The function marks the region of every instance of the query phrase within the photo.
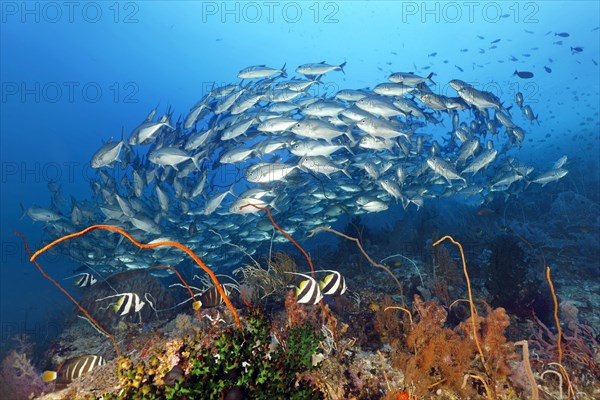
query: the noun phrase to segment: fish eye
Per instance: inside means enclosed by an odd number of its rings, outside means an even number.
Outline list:
[[[301,125],[302,124],[298,123],[297,122],[296,127],[300,127]]]

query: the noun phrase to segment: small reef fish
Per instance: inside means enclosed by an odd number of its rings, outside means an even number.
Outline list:
[[[194,301],[193,305],[193,309],[196,310],[200,309],[201,307],[206,308],[212,308],[221,305],[224,301],[216,286],[212,286],[205,291],[201,294],[198,300]],[[224,288],[226,294],[228,294],[226,289]]]
[[[298,304],[318,304],[322,300],[323,296],[319,287],[319,285],[313,277],[304,274],[287,272],[290,274],[298,275],[307,278],[306,280],[302,281],[296,289],[296,294]]]
[[[82,274],[77,274],[70,277],[64,279],[76,278],[74,277],[80,277],[73,283],[78,287],[88,287],[94,285],[97,281],[97,280],[92,274],[88,273],[80,273]]]
[[[91,371],[97,367],[105,364],[103,357],[96,355],[85,355],[69,359],[63,362],[56,371],[45,371],[43,374],[43,381],[46,382],[56,381],[56,385],[64,385],[70,383],[75,379]]]
[[[137,313],[142,309],[145,304],[136,293],[122,293],[120,294],[113,295],[98,299],[95,301],[100,301],[112,298],[119,297],[119,299],[116,303],[112,304],[115,313],[119,314],[122,316],[129,314],[132,310]]]
[[[346,284],[345,279],[339,272],[331,270],[332,271],[327,270],[323,272],[332,272],[323,279],[323,280],[319,282],[319,287],[323,295],[342,295],[346,292],[347,288]]]

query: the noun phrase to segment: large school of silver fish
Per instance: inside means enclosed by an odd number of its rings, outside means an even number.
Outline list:
[[[212,269],[239,267],[243,253],[254,254],[262,243],[287,240],[275,232],[264,212],[252,207],[240,208],[247,204],[271,208],[280,226],[291,235],[302,236],[318,226],[329,226],[342,216],[386,211],[392,205],[421,208],[429,197],[465,196],[474,205],[484,205],[496,196],[509,196],[534,184],[544,185],[566,176],[565,156],[541,173],[519,162],[510,152],[523,144],[525,131],[512,121],[511,109],[531,122],[537,118],[520,93],[516,97],[516,107],[505,107],[495,95],[456,79],[448,83],[457,94],[453,98],[433,93],[433,74],[426,77],[401,72],[390,74],[388,81],[364,90],[344,89],[332,94],[314,95],[326,74],[344,72],[344,65],[330,65],[323,62],[298,66],[295,77],[290,80],[284,67],[249,66],[238,73],[241,82],[213,88],[173,125],[172,111],[157,119],[155,108],[125,139],[107,142],[92,156],[91,165],[97,169],[97,179],[92,182],[93,199],[62,204],[58,186],[50,182],[49,189],[55,193],[52,208],[33,207],[24,210],[32,219],[45,222],[45,231],[54,239],[96,223],[121,227],[142,242],[174,240],[191,247]],[[78,238],[68,249],[72,258],[107,272],[169,264],[175,266],[186,258],[181,252],[163,249],[135,252],[123,243],[120,235],[102,234]],[[237,250],[224,243],[239,246]]]

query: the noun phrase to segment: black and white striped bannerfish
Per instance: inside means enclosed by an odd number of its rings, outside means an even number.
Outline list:
[[[97,367],[105,364],[103,357],[95,355],[85,355],[65,360],[59,367],[57,371],[45,371],[43,374],[43,378],[44,382],[48,382],[56,380],[56,384],[67,384]]]
[[[310,276],[304,274],[298,273],[287,272],[287,273],[301,276],[307,278],[306,280],[302,281],[296,289],[296,294],[298,304],[318,304],[322,300],[323,296],[316,280]]]
[[[332,270],[323,270],[314,272],[331,272],[319,283],[319,287],[323,295],[343,295],[347,289],[345,279],[339,272]]]
[[[97,281],[97,280],[92,274],[88,273],[80,273],[64,279],[69,279],[77,277],[80,277],[73,283],[78,287],[88,287],[94,285]]]
[[[112,298],[119,297],[119,299],[116,303],[112,304],[115,313],[119,314],[123,316],[130,313],[131,311],[138,312],[142,309],[145,304],[136,293],[122,293],[120,294],[113,295],[98,299],[95,301],[100,301]],[[105,309],[109,307],[103,308]]]

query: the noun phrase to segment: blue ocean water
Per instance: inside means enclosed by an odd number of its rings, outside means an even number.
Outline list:
[[[48,189],[49,181],[56,182],[67,205],[72,199],[94,199],[89,183],[98,176],[89,164],[93,154],[108,140],[120,140],[122,128],[126,136],[157,106],[158,115],[174,109],[173,122],[183,115],[215,85],[238,83],[237,73],[247,66],[264,64],[278,69],[285,64],[290,76],[298,65],[324,61],[336,65],[346,62],[343,73],[337,71],[327,74],[316,95],[334,95],[338,90],[372,88],[397,71],[412,72],[425,76],[434,73],[435,93],[456,96],[446,82],[457,78],[498,96],[505,106],[513,105],[512,113],[527,135],[519,148],[511,149],[512,156],[541,173],[566,154],[568,175],[557,182],[550,182],[544,189],[576,192],[597,205],[600,200],[600,73],[600,4],[594,1],[484,2],[337,1],[329,2],[85,2],[1,2],[1,6],[0,59],[1,100],[0,105],[0,225],[1,239],[0,280],[0,340],[4,346],[14,334],[27,333],[40,343],[60,333],[60,322],[72,311],[72,304],[28,262],[25,248],[13,229],[25,235],[34,251],[45,241],[44,224],[22,216],[22,207],[50,207],[52,194]],[[42,263],[46,271],[62,283],[80,263],[63,255],[48,255]],[[402,218],[403,208],[395,206],[385,213],[364,216],[372,229]],[[540,122],[526,120],[515,104],[515,93],[521,92]],[[453,129],[447,116],[443,127],[430,128],[440,136]],[[588,216],[598,246],[598,215]],[[519,78],[514,71],[533,72],[532,79]],[[212,183],[227,186],[231,181],[223,175]],[[517,199],[535,196],[524,191]],[[430,202],[426,199],[421,211],[425,212]]]

